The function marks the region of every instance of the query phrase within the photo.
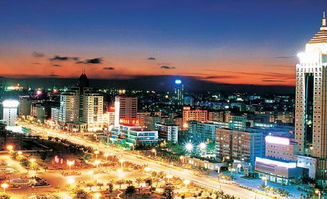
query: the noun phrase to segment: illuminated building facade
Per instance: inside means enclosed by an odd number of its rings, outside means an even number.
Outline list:
[[[95,93],[85,93],[83,99],[84,99],[83,106],[83,115],[84,121],[87,125],[88,131],[95,131],[102,130],[103,126],[103,97],[101,94]]]
[[[207,110],[203,110],[197,109],[193,110],[189,107],[183,107],[183,125],[187,124],[190,121],[207,122],[208,120],[208,112]]]
[[[155,123],[155,127],[158,132],[158,134],[159,138],[168,142],[177,143],[178,143],[178,126],[176,125],[169,125],[157,123],[156,125]]]
[[[175,83],[174,86],[174,98],[175,104],[179,105],[183,105],[184,97],[184,86],[181,80],[180,79],[176,79],[174,83]]]
[[[295,182],[302,177],[302,170],[297,167],[297,156],[294,154],[296,150],[297,145],[292,138],[277,136],[269,135],[265,137],[265,141],[266,149],[265,158],[259,157],[256,158],[255,167],[256,172],[258,173],[260,177],[264,177],[268,180],[276,183],[288,185],[291,182]]]
[[[72,122],[77,122],[79,119],[79,96],[77,91],[71,90],[72,91],[67,91],[62,93],[60,96],[60,101],[59,118],[59,122],[63,123]]]
[[[117,96],[115,99],[115,120],[114,124],[116,128],[117,127],[121,124],[134,125],[139,125],[139,122],[137,118],[137,97],[133,97]]]
[[[15,126],[15,123],[17,119],[18,110],[19,102],[16,100],[5,100],[2,102],[3,108],[3,119],[5,122],[7,126]]]
[[[269,135],[265,137],[266,147],[265,151],[265,155],[272,158],[283,160],[290,160],[295,161],[297,160],[297,156],[295,154],[297,150],[297,144],[293,139],[286,137],[282,137],[270,135]]]
[[[31,107],[32,101],[29,96],[21,96],[19,99],[19,115],[22,116],[27,116],[31,114]]]
[[[217,128],[216,131],[216,144],[217,156],[224,160],[228,159],[235,160],[243,162],[247,162],[254,166],[255,157],[263,157],[264,153],[264,132],[258,129],[248,129],[245,131]]]
[[[327,96],[326,98],[327,90],[327,33],[326,18],[325,12],[322,21],[322,25],[319,32],[306,44],[304,52],[298,53],[299,60],[299,64],[296,65],[296,103],[295,126],[296,141],[298,142],[298,151],[299,155],[310,156],[317,159],[317,170],[315,178],[321,182],[326,182],[327,178],[327,111]]]

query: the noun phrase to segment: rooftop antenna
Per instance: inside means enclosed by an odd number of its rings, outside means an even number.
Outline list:
[[[325,11],[323,12],[322,25],[324,27],[326,27],[326,12]]]

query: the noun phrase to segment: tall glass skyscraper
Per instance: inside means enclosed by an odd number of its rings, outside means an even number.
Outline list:
[[[322,21],[322,25],[319,32],[306,44],[304,52],[298,53],[299,60],[299,64],[296,65],[296,98],[295,127],[296,139],[298,143],[298,151],[299,155],[312,157],[316,159],[316,170],[315,178],[318,180],[327,180],[327,34],[326,17],[324,12]]]

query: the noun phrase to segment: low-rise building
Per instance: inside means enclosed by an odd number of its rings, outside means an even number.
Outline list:
[[[177,143],[178,141],[178,128],[180,128],[176,125],[169,125],[158,123],[156,124],[155,125],[156,129],[158,132],[159,139],[160,139],[164,140],[168,142]]]
[[[259,175],[259,177],[265,177],[266,180],[271,181],[277,183],[284,184],[288,185],[289,183],[293,183],[302,177],[302,170],[297,165],[297,156],[293,154],[296,154],[297,145],[293,138],[279,136],[269,135],[265,137],[266,153],[266,158],[256,157],[255,168],[256,171]]]

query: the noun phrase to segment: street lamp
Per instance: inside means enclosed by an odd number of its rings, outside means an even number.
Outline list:
[[[69,170],[71,170],[71,166],[73,166],[75,162],[76,161],[73,161],[67,160],[67,164],[69,168]]]
[[[96,151],[94,151],[95,156],[96,154],[96,160],[98,156],[99,152],[100,153],[97,149]]]
[[[157,156],[157,152],[155,148],[154,148],[151,150],[152,154],[153,152],[155,156]]]
[[[203,151],[205,150],[207,146],[206,143],[203,142],[199,144],[199,148]]]
[[[264,176],[260,179],[262,179],[263,182],[264,180],[264,186],[267,187],[267,178],[268,177]]]
[[[109,153],[104,153],[104,157],[106,158],[106,162],[109,156]]]
[[[95,160],[94,163],[96,166],[97,169],[98,167],[98,165],[102,162],[99,160]]]
[[[188,143],[185,145],[185,149],[189,152],[192,152],[193,148],[193,144],[192,143]]]
[[[183,182],[186,186],[190,184],[190,180],[185,179]]]
[[[35,174],[36,176],[36,165],[35,165],[36,163],[36,159],[35,158],[31,158],[29,159],[31,170],[32,168],[32,171],[34,166]]]
[[[170,174],[165,177],[168,179],[168,183],[172,177],[173,179],[173,175]]]
[[[14,146],[12,145],[7,145],[6,148],[10,153],[13,152]]]
[[[6,190],[9,186],[10,185],[6,183],[2,183],[4,184],[1,184],[1,186],[3,189],[3,190],[5,194]]]
[[[71,177],[70,176],[67,180],[67,182],[72,188],[72,186],[75,182],[75,179]]]
[[[121,169],[117,169],[117,174],[119,178],[121,178],[125,176],[125,172]]]
[[[123,167],[123,163],[126,161],[124,159],[120,159],[119,162],[121,163],[121,167]]]
[[[98,193],[94,193],[93,195],[95,199],[99,199],[101,197],[101,193],[97,192]]]
[[[318,194],[318,199],[321,199],[321,192],[318,188],[317,190],[316,188],[315,193]]]

